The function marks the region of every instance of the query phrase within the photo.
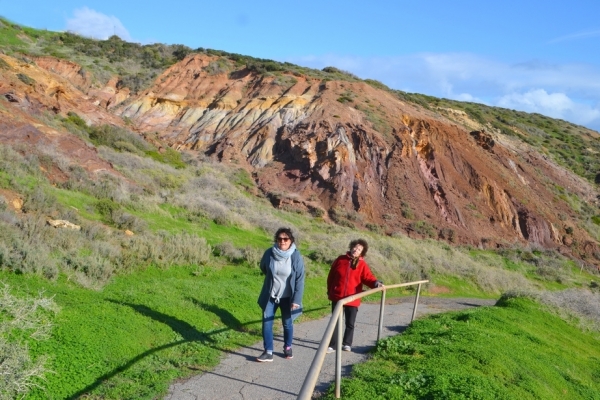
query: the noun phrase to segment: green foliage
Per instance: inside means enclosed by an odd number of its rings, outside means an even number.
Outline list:
[[[445,108],[450,108],[464,111],[473,119],[481,124],[487,130],[489,125],[500,134],[515,137],[538,149],[543,153],[549,153],[555,161],[591,182],[595,180],[597,174],[600,169],[600,158],[596,156],[600,151],[600,141],[594,132],[584,127],[573,124],[563,120],[554,119],[535,113],[528,113],[496,107],[492,107],[481,104],[444,99],[440,99],[425,95],[395,91],[396,95],[401,99],[429,109],[435,109],[443,113]]]
[[[355,75],[347,71],[341,70],[335,67],[329,66],[324,68],[323,67],[322,71],[333,75],[337,78],[339,75],[342,79],[340,80],[346,80],[350,77],[350,80],[359,80],[359,78]]]
[[[469,252],[429,240],[413,241],[403,236],[384,237],[380,226],[362,222],[358,212],[335,208],[329,215],[338,225],[323,224],[321,219],[273,209],[238,189],[255,189],[252,177],[245,170],[231,170],[200,162],[186,164],[179,153],[169,147],[161,153],[130,131],[108,126],[92,127],[73,112],[60,122],[73,133],[97,145],[99,155],[114,166],[126,179],[108,174],[89,177],[83,167],[63,166],[68,182],[52,188],[40,172],[40,166],[58,165],[57,159],[45,154],[24,156],[0,145],[0,187],[18,191],[26,200],[24,216],[0,207],[0,273],[23,292],[41,287],[57,297],[65,312],[56,319],[57,330],[51,342],[30,344],[34,360],[45,354],[53,355],[51,369],[57,372],[34,393],[33,398],[82,396],[96,398],[153,398],[165,393],[168,382],[216,364],[222,352],[257,340],[259,330],[254,299],[262,282],[256,267],[277,226],[292,225],[300,232],[302,250],[307,258],[307,304],[315,306],[326,306],[323,277],[329,265],[356,235],[369,237],[369,263],[383,280],[395,282],[426,278],[448,288],[452,294],[491,296],[509,288],[537,286],[556,289],[590,280],[587,274],[576,275],[567,260],[536,251],[490,252]],[[103,42],[74,35],[23,28],[3,21],[0,27],[0,45],[6,53],[51,54],[80,62],[101,83],[116,73],[122,77],[118,85],[130,87],[135,92],[146,87],[163,69],[193,52],[185,46],[143,45],[128,43],[115,36]],[[598,141],[584,128],[536,115],[391,90],[401,99],[431,110],[451,106],[466,111],[473,119],[543,148],[587,177],[599,169],[596,156]],[[209,74],[226,73],[235,74],[246,69],[269,77],[273,83],[285,87],[292,86],[300,75],[309,79],[359,81],[357,77],[333,67],[317,70],[215,50],[196,49],[218,58],[206,68]],[[394,387],[420,389],[424,379],[438,397],[467,396],[455,387],[460,386],[495,390],[485,378],[460,373],[438,380],[417,374],[395,377]],[[353,103],[381,134],[391,133],[384,109],[347,92],[338,99],[341,103]],[[81,223],[82,231],[58,230],[45,225],[46,215]],[[427,237],[436,237],[436,227],[424,221],[414,221],[410,227]],[[585,205],[563,189],[559,194],[574,207],[582,210]],[[415,219],[414,211],[403,204],[402,218]],[[440,236],[452,242],[454,231],[441,229]],[[378,81],[366,80],[367,84],[382,90],[390,90]],[[598,216],[590,214],[587,222],[598,225]],[[324,211],[316,208],[310,212],[320,218]],[[124,228],[135,232],[135,236],[124,236]],[[354,228],[365,225],[369,231]],[[385,220],[397,217],[388,213]]]
[[[215,61],[211,61],[204,69],[207,71],[208,75],[215,75],[222,74],[230,72],[232,67],[228,59],[221,57]]]
[[[120,208],[119,204],[110,199],[105,198],[98,201],[95,206],[99,214],[106,218],[108,218],[116,211]]]
[[[415,321],[402,335],[380,341],[372,360],[353,367],[353,378],[342,380],[342,395],[344,399],[385,398],[423,399],[428,398],[513,399],[521,398],[570,399],[596,398],[600,387],[598,380],[600,369],[596,361],[600,355],[594,335],[583,332],[544,310],[531,300],[516,298],[500,302],[497,307],[487,307],[474,310],[436,315]],[[325,398],[333,398],[332,389]]]
[[[9,399],[22,398],[33,388],[38,386],[38,381],[44,378],[49,371],[45,368],[46,360],[45,355],[39,355],[34,359],[30,356],[27,344],[30,341],[40,341],[48,339],[51,331],[53,315],[59,311],[53,299],[39,295],[35,297],[18,297],[11,293],[10,287],[2,281],[0,289],[0,399]]]
[[[150,145],[137,135],[121,128],[108,125],[103,125],[99,126],[95,126],[89,127],[88,133],[91,141],[98,146],[103,145],[117,149],[123,145],[120,143],[130,143],[132,146],[140,151],[149,151]]]
[[[365,79],[364,82],[378,89],[387,91],[391,91],[391,89],[386,85],[379,81],[371,79]]]
[[[380,234],[384,233],[384,229],[379,225],[377,224],[367,223],[366,226],[366,228],[375,233]]]
[[[240,168],[235,171],[232,177],[232,183],[241,187],[247,190],[254,188],[255,184],[250,174],[247,170]]]
[[[449,228],[442,228],[440,231],[440,237],[451,242],[454,242],[456,238],[455,232],[453,229]]]
[[[145,155],[147,155],[153,159],[162,163],[170,165],[178,169],[186,168],[186,165],[183,161],[180,153],[177,151],[167,147],[164,151],[160,152],[152,150],[153,151],[146,151]]]
[[[64,121],[64,122],[73,124],[78,127],[82,129],[87,130],[88,128],[87,123],[78,115],[74,112],[70,111],[69,113],[68,111],[67,117]]]
[[[55,333],[50,341],[30,344],[32,356],[51,355],[47,368],[57,372],[39,384],[45,389],[35,389],[30,398],[96,397],[109,399],[152,398],[163,395],[170,382],[215,365],[223,352],[257,341],[260,333],[259,318],[255,302],[262,281],[257,266],[264,249],[271,245],[272,234],[278,227],[292,225],[298,229],[299,246],[307,261],[306,309],[319,309],[309,317],[323,316],[328,309],[323,287],[328,266],[356,236],[367,237],[371,246],[367,260],[376,274],[388,283],[428,278],[461,294],[491,295],[509,287],[527,287],[528,282],[514,271],[522,269],[528,274],[535,274],[537,259],[546,260],[544,254],[531,253],[511,263],[512,269],[502,267],[502,256],[494,253],[485,259],[429,241],[413,241],[404,237],[393,238],[322,223],[305,216],[274,210],[262,200],[253,199],[239,189],[252,185],[252,177],[243,170],[198,161],[181,170],[105,146],[98,148],[99,154],[125,175],[125,179],[106,174],[90,179],[81,169],[72,169],[69,184],[64,187],[51,187],[38,173],[40,165],[0,145],[0,174],[21,177],[36,176],[37,193],[31,188],[31,211],[24,215],[3,212],[0,221],[0,274],[22,291],[44,289],[48,295],[55,295],[63,310],[56,320]],[[42,209],[54,209],[57,216],[76,221],[82,226],[81,231],[58,230],[46,225]],[[341,224],[362,225],[360,215],[351,210],[335,209]],[[69,116],[71,126],[78,129],[88,129],[74,116]],[[139,224],[134,236],[125,236],[121,230]],[[541,283],[564,287],[571,279],[563,279],[561,284],[547,279]]]
[[[353,102],[356,95],[350,91],[346,91],[336,100],[339,102],[343,104]]]
[[[151,268],[116,278],[101,291],[91,291],[78,288],[64,278],[49,286],[46,281],[29,277],[26,285],[20,285],[20,291],[43,290],[62,307],[52,337],[44,342],[32,342],[29,347],[34,355],[51,354],[46,368],[60,373],[47,375],[42,388],[34,389],[29,398],[63,398],[87,396],[109,399],[150,399],[166,393],[169,383],[179,378],[184,378],[197,373],[198,369],[210,368],[219,361],[223,352],[255,343],[260,337],[260,310],[255,303],[264,277],[255,266],[183,267],[166,269]],[[325,283],[321,277],[309,279],[305,297],[305,309],[316,318],[328,312],[327,301],[321,289]],[[11,281],[24,282],[15,275],[6,277]]]
[[[401,201],[401,213],[404,218],[409,219],[414,219],[414,213],[411,208],[409,204],[403,201],[402,203]]]
[[[121,84],[130,88],[134,94],[149,86],[156,76],[166,68],[176,62],[182,59],[193,50],[183,45],[142,44],[125,42],[117,36],[112,36],[106,40],[97,40],[85,37],[69,32],[52,32],[21,27],[3,20],[3,26],[0,30],[0,46],[10,51],[23,52],[34,55],[50,55],[55,57],[69,59],[88,66],[89,70],[95,78],[104,83],[116,72],[121,78]]]
[[[426,221],[420,220],[409,224],[410,228],[419,234],[429,237],[433,238],[437,236],[437,232],[435,226],[428,222]]]
[[[22,73],[18,73],[17,76],[17,78],[27,85],[33,86],[36,82],[35,80],[27,75]]]
[[[373,129],[380,133],[384,135],[391,135],[392,129],[389,123],[384,110],[380,107],[375,107],[367,102],[367,106],[363,105],[356,104],[354,107],[363,113],[368,121],[371,122]]]

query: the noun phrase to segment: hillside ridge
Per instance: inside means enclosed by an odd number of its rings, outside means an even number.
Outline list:
[[[569,154],[562,160],[546,149],[566,134],[554,127],[550,133],[517,121],[525,114],[503,109],[493,120],[478,106],[394,91],[375,81],[364,81],[330,67],[323,76],[288,64],[288,69],[262,68],[271,65],[212,51],[191,52],[177,46],[177,54],[146,88],[129,86],[117,73],[100,80],[92,70],[74,61],[43,54],[32,54],[8,48],[0,58],[0,94],[3,143],[28,146],[49,146],[93,174],[100,171],[118,175],[85,141],[52,124],[49,116],[77,115],[90,125],[112,125],[137,132],[149,141],[184,152],[201,153],[218,161],[243,167],[250,173],[258,189],[276,207],[311,213],[342,225],[356,226],[391,235],[403,233],[415,238],[441,239],[453,243],[492,248],[528,245],[559,251],[598,266],[600,253],[594,231],[586,228],[598,213],[598,191],[589,158],[600,147],[598,133],[569,124],[575,147],[585,159],[579,164],[587,166],[581,177],[565,167]],[[56,168],[48,173],[51,180],[66,172]],[[114,37],[111,43],[125,46]]]

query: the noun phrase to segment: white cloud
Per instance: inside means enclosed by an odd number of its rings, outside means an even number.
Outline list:
[[[401,56],[369,58],[329,55],[307,57],[290,61],[320,69],[329,65],[351,72],[362,78],[376,79],[395,89],[464,101],[469,101],[511,108],[524,111],[537,112],[587,126],[600,131],[600,66],[588,64],[565,64],[551,63],[540,60],[527,60],[515,63],[503,62],[468,53],[421,53]]]
[[[104,40],[115,34],[125,41],[132,41],[131,36],[119,19],[114,16],[109,16],[88,8],[84,7],[73,11],[73,18],[68,19],[66,29],[88,37]]]
[[[583,125],[596,124],[600,123],[600,110],[592,107],[587,104],[575,102],[564,93],[548,93],[542,89],[535,89],[522,93],[513,93],[502,96],[496,103],[497,106],[513,109],[518,109],[523,111],[540,113],[551,117],[574,121]]]
[[[588,31],[575,33],[556,38],[549,41],[548,44],[551,44],[560,42],[576,40],[600,36],[600,30],[595,30],[593,31]]]

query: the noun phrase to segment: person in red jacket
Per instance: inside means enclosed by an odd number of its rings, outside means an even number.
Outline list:
[[[349,251],[345,254],[338,257],[333,263],[329,272],[327,280],[327,291],[329,300],[332,302],[332,313],[338,301],[346,297],[363,292],[363,285],[373,288],[383,286],[383,283],[375,278],[364,258],[368,250],[368,243],[363,239],[352,240],[349,246]],[[345,330],[343,335],[342,350],[347,351],[351,351],[354,331],[354,326],[361,299],[358,299],[344,305],[343,310],[345,322]],[[334,352],[337,336],[337,326],[329,344],[328,353]]]

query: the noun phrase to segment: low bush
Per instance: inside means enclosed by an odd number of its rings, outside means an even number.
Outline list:
[[[215,244],[214,249],[215,255],[224,257],[228,259],[229,261],[236,262],[243,258],[243,252],[239,249],[234,246],[231,242],[227,241],[216,245]]]
[[[433,238],[437,236],[437,233],[435,227],[431,224],[426,221],[420,220],[415,222],[414,222],[409,225],[410,229],[411,229],[417,233],[427,237]]]
[[[46,356],[39,355],[35,359],[31,357],[28,346],[28,341],[39,341],[48,339],[52,326],[52,318],[59,310],[53,299],[44,296],[20,298],[12,294],[9,285],[0,282],[0,399],[10,399],[23,398],[35,387],[40,387],[40,383],[49,372],[46,366]]]

